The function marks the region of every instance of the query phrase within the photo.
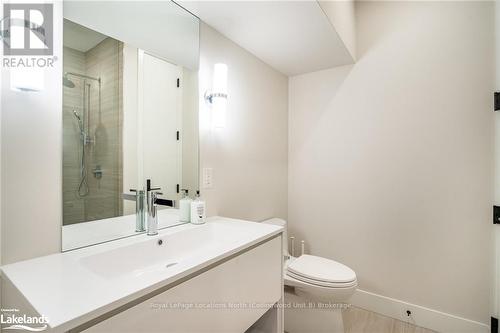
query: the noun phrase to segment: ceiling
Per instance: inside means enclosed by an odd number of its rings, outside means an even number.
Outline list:
[[[86,52],[94,47],[106,38],[107,36],[95,31],[82,26],[66,19],[64,21],[64,28],[63,45],[82,52]]]
[[[290,76],[353,63],[353,59],[328,18],[316,1],[178,1],[179,4],[197,16],[203,21],[280,72]]]
[[[199,20],[171,1],[134,1],[130,0],[122,1],[105,1],[74,0],[70,1],[64,1],[63,12],[65,18],[127,44],[141,49],[149,53],[189,69],[196,70],[199,64]]]

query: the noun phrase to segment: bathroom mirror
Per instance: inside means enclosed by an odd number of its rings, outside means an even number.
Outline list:
[[[178,201],[180,189],[188,189],[190,194],[198,190],[198,75],[199,49],[199,19],[171,1],[65,1],[64,5],[63,72],[63,211],[62,242],[64,251],[137,234],[135,215],[136,207],[130,191],[144,189],[147,178],[151,179],[154,186],[161,188],[162,198]],[[180,224],[177,209],[164,207],[159,220],[159,229]]]

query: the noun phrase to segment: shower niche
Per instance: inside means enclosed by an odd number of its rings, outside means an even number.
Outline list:
[[[135,214],[135,202],[124,199],[131,189],[143,189],[146,179],[152,179],[155,186],[161,187],[164,198],[178,200],[180,189],[188,189],[191,194],[198,190],[198,19],[172,2],[151,2],[148,11],[138,16],[138,12],[145,11],[143,3],[131,1],[101,2],[73,1],[64,3],[63,74],[63,184],[62,188],[63,204],[63,251],[136,234],[135,229],[125,217]],[[129,28],[131,15],[144,18],[144,22],[136,22],[134,30]],[[156,29],[161,22],[165,31]],[[156,6],[158,10],[151,11],[151,6]],[[179,224],[174,222],[162,227]]]

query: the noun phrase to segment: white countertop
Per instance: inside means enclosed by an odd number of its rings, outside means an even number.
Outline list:
[[[87,246],[97,244],[131,236],[139,235],[145,232],[136,232],[136,214],[128,215],[105,219],[66,225],[62,227],[62,249],[65,251],[76,249]],[[178,225],[184,223],[179,221],[179,209],[158,209],[158,228],[161,229]]]
[[[219,217],[211,217],[205,225],[185,224],[161,230],[157,236],[139,235],[71,251],[19,262],[1,267],[3,274],[19,291],[39,314],[48,317],[50,328],[56,331],[65,331],[87,322],[149,293],[171,284],[210,265],[281,233],[283,229],[278,226]],[[121,266],[119,262],[104,262],[118,251],[122,251],[129,256],[132,245],[140,249],[152,239],[156,242],[160,238],[166,241],[179,242],[179,237],[185,237],[186,232],[212,236],[211,246],[203,246],[203,240],[195,239],[201,246],[194,256],[184,258],[177,264],[167,269],[150,269],[159,266],[152,266],[138,274],[134,272],[106,276],[88,267],[85,263],[91,258],[98,258],[99,265],[112,267]],[[142,260],[148,253],[133,253]],[[120,257],[126,267],[130,266],[126,258]],[[124,267],[117,267],[117,271]]]

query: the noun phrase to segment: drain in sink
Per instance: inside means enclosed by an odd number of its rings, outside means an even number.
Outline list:
[[[176,265],[178,263],[169,263],[171,264],[167,264],[166,267],[167,268],[171,267]]]

